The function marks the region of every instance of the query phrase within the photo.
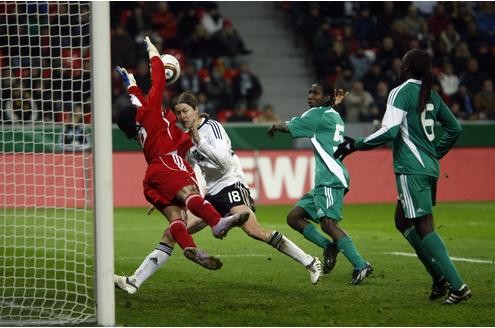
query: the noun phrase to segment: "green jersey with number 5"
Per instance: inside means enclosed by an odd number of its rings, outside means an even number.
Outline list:
[[[287,124],[290,134],[295,138],[307,137],[311,140],[313,147],[315,159],[315,187],[320,186],[326,186],[344,188],[349,188],[349,175],[347,170],[341,161],[334,159],[333,154],[339,144],[343,142],[344,128],[344,124],[339,114],[331,107],[322,106],[312,108],[305,112],[299,117],[292,118]]]
[[[418,110],[418,105],[421,80],[410,79],[390,91],[387,103],[387,108],[382,121],[382,128],[368,137],[356,140],[355,148],[361,150],[369,149],[393,140],[393,151],[394,171],[398,174],[417,174],[438,177],[439,173],[439,165],[438,160],[444,156],[453,146],[462,132],[461,126],[437,92],[432,90],[431,95],[423,111]],[[434,127],[437,121],[442,125],[444,132],[439,139],[435,134]]]

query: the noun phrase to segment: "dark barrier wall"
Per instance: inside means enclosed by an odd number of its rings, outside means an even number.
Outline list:
[[[1,143],[1,152],[45,152],[52,152],[59,149],[62,136],[63,124],[43,124],[35,126],[21,126],[3,125],[0,135],[3,139]],[[302,148],[310,148],[310,143],[303,143],[294,142],[288,134],[279,133],[274,139],[267,138],[266,133],[269,125],[253,124],[225,124],[224,126],[231,139],[233,150],[268,150]],[[486,123],[463,123],[464,130],[457,144],[458,147],[495,147],[495,121]],[[135,141],[126,139],[117,127],[113,127],[113,151],[131,151],[140,149]],[[376,127],[371,124],[346,124],[347,134],[354,137],[367,135],[375,131]],[[437,127],[437,136],[442,130]],[[92,129],[88,124],[84,129]]]

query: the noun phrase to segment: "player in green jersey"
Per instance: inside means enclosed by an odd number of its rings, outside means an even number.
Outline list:
[[[399,198],[396,209],[395,222],[397,228],[415,249],[418,257],[432,277],[433,282],[430,300],[441,298],[451,288],[443,304],[455,304],[470,297],[471,291],[459,274],[449,257],[446,246],[434,227],[432,208],[435,204],[437,182],[439,174],[439,160],[452,148],[462,131],[461,126],[436,91],[432,90],[431,56],[425,51],[414,48],[406,53],[401,64],[401,77],[404,82],[390,92],[381,129],[366,138],[354,139],[347,137],[335,153],[335,157],[341,159],[356,150],[368,150],[390,141],[393,143],[393,161]],[[436,122],[440,123],[445,131],[439,139],[436,138],[434,127]]]
[[[273,137],[277,131],[290,133],[293,138],[310,138],[313,146],[315,161],[315,173],[314,188],[300,199],[287,217],[288,224],[307,239],[324,249],[324,263],[323,272],[328,273],[333,269],[339,250],[350,261],[354,268],[352,274],[351,283],[356,285],[361,283],[364,278],[373,272],[373,267],[361,257],[348,234],[338,225],[342,218],[343,197],[349,188],[349,175],[341,161],[334,159],[333,154],[339,144],[343,141],[344,131],[344,124],[339,114],[331,105],[340,103],[346,95],[342,90],[334,91],[326,82],[320,81],[314,83],[309,90],[308,101],[310,108],[299,117],[294,117],[288,122],[273,125],[268,131],[268,136]],[[319,232],[317,226],[309,221],[319,224],[322,230],[331,237],[333,243]]]

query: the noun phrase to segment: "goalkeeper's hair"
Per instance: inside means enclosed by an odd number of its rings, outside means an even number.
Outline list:
[[[125,105],[120,108],[117,113],[116,118],[117,124],[120,130],[130,139],[134,138],[137,134],[139,129],[138,130],[138,125],[136,122],[137,107],[133,105]]]

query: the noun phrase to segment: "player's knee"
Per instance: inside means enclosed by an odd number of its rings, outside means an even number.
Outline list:
[[[287,224],[293,228],[296,229],[298,225],[299,217],[297,214],[291,211],[287,216]]]

